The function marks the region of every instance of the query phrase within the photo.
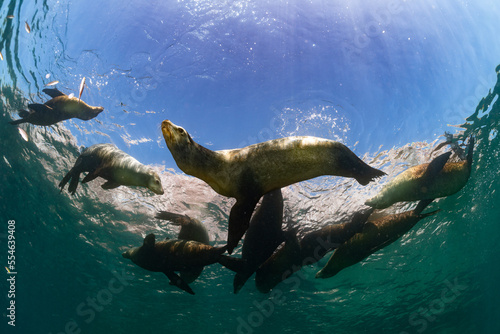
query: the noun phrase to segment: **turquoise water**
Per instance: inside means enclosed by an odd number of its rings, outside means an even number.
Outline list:
[[[15,237],[15,298],[9,297],[8,272],[1,281],[2,333],[329,333],[496,333],[500,328],[498,245],[500,238],[499,118],[498,48],[493,42],[496,35],[498,7],[487,1],[478,4],[442,5],[400,3],[392,12],[386,3],[376,2],[368,7],[354,1],[348,10],[342,4],[287,4],[183,2],[141,5],[132,1],[116,10],[114,1],[102,6],[47,1],[33,6],[14,1],[1,3],[2,32],[0,150],[1,205],[0,267],[7,267],[9,226]],[[201,181],[183,174],[174,163],[159,130],[160,121],[167,118],[187,129],[198,142],[212,149],[232,148],[282,136],[308,134],[342,141],[371,165],[389,174],[366,188],[343,178],[325,177],[284,188],[286,227],[297,226],[300,234],[329,223],[337,222],[354,212],[388,180],[407,167],[428,161],[432,149],[442,142],[445,130],[462,139],[475,135],[476,143],[471,179],[459,193],[432,203],[428,210],[441,209],[437,215],[425,219],[396,242],[326,281],[313,278],[316,272],[327,262],[328,255],[316,265],[308,266],[268,294],[259,293],[251,278],[237,295],[232,294],[233,273],[217,264],[206,267],[199,279],[190,285],[196,293],[193,297],[169,285],[165,275],[145,271],[120,256],[125,249],[140,245],[146,234],[175,238],[179,228],[154,218],[156,211],[165,210],[186,214],[205,222],[214,246],[226,243],[228,213],[234,201],[218,195]],[[106,191],[101,189],[99,179],[80,187],[74,197],[56,187],[78,156],[80,147],[110,141],[160,173],[165,193],[161,197],[142,189],[122,187]],[[16,110],[47,99],[41,91],[48,81],[59,79],[58,89],[75,93],[83,75],[89,80],[82,97],[88,104],[105,106],[105,111],[92,121],[69,120],[50,127],[22,125],[30,140],[26,141],[9,121],[17,118]],[[371,25],[376,13],[385,32],[365,31],[365,40],[356,33]],[[9,302],[15,300],[15,327],[8,324]],[[418,16],[428,18],[427,25],[418,25]],[[400,46],[410,35],[415,44]],[[30,21],[31,33],[25,32],[24,21]],[[411,205],[400,205],[393,210],[407,210]]]

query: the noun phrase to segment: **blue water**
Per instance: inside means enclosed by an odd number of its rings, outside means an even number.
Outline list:
[[[499,148],[500,108],[497,103],[500,86],[495,69],[500,62],[498,38],[500,7],[495,1],[349,1],[230,1],[105,1],[33,1],[4,1],[0,3],[0,111],[0,208],[0,268],[8,265],[9,220],[14,222],[16,268],[15,297],[10,297],[7,271],[0,282],[1,333],[383,333],[497,333],[500,328],[498,249],[500,208]],[[184,127],[198,143],[215,150],[233,148],[290,135],[312,135],[341,141],[371,165],[385,171],[389,175],[366,187],[338,177],[323,177],[284,188],[285,220],[303,233],[329,223],[338,222],[356,210],[385,183],[406,167],[429,161],[431,150],[444,140],[442,136],[447,131],[463,139],[473,134],[477,140],[471,179],[459,193],[432,203],[429,210],[441,209],[437,215],[425,219],[396,242],[330,279],[318,280],[313,277],[329,258],[307,267],[267,295],[259,293],[251,278],[237,296],[232,293],[233,273],[217,265],[207,266],[198,280],[190,285],[197,294],[193,297],[169,285],[165,275],[145,271],[120,256],[125,249],[140,245],[146,234],[175,238],[179,228],[153,218],[157,210],[181,212],[206,223],[213,245],[224,245],[227,234],[227,217],[233,201],[218,195],[201,181],[180,172],[165,144],[159,126],[164,118]],[[140,188],[101,189],[99,179],[79,187],[75,196],[59,192],[58,183],[77,158],[81,147],[109,141],[160,173],[166,194],[159,196]],[[70,120],[48,127],[20,124],[29,136],[27,143],[8,121],[17,118],[17,109],[45,101],[44,84],[58,79],[57,89],[76,94],[82,77],[88,82],[81,98],[90,105],[103,106],[106,110],[91,121]],[[15,327],[8,324],[9,304],[15,300]],[[474,112],[491,90],[492,104]],[[405,211],[409,204],[394,208]]]

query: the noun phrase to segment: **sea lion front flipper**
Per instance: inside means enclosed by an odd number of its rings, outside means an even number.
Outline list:
[[[184,280],[172,271],[164,271],[164,273],[169,279],[171,284],[172,284],[189,293],[193,295],[195,294],[194,292]]]
[[[54,98],[60,96],[65,96],[65,94],[60,91],[59,90],[54,88],[50,89],[51,88],[48,88],[41,90],[52,98]]]
[[[107,190],[116,188],[120,186],[120,184],[114,181],[108,181],[101,185],[101,187],[106,190]]]
[[[166,211],[159,211],[155,216],[155,218],[166,220],[172,222],[172,224],[177,225],[182,225],[189,222],[189,218],[185,215],[178,214]]]
[[[421,186],[422,192],[425,192],[434,181],[436,176],[439,174],[444,167],[452,153],[453,152],[446,152],[433,159],[428,165],[425,171],[422,176],[422,184]]]
[[[472,135],[469,139],[468,149],[467,156],[467,161],[469,165],[470,167],[472,163],[472,161],[474,148],[475,140],[475,139]],[[21,114],[19,115],[22,117],[23,117]]]
[[[228,249],[228,253],[231,254],[235,247],[236,247],[248,228],[251,217],[256,205],[257,205],[259,198],[255,200],[249,199],[239,200],[234,204],[230,212],[229,220],[228,225],[228,238],[227,243]]]
[[[89,182],[93,180],[99,176],[97,170],[93,170],[95,171],[90,172],[85,176],[81,182],[84,183],[85,183]]]
[[[46,113],[51,112],[54,110],[48,106],[44,104],[40,104],[36,103],[34,104],[30,104],[29,103],[28,108],[38,113]]]

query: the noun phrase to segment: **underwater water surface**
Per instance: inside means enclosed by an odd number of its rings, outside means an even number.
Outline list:
[[[1,333],[396,333],[496,333],[500,328],[499,250],[500,232],[500,153],[498,132],[500,127],[500,46],[498,39],[500,6],[494,1],[349,1],[105,1],[4,1],[0,3],[0,155],[0,203]],[[284,188],[284,229],[296,229],[301,236],[320,227],[346,220],[396,175],[411,166],[431,161],[431,156],[450,150],[450,145],[441,146],[451,135],[457,143],[474,136],[476,142],[470,179],[460,192],[432,203],[427,211],[440,210],[436,215],[424,219],[399,240],[328,280],[314,278],[330,256],[305,267],[266,295],[257,290],[252,276],[238,294],[233,293],[234,273],[218,264],[209,265],[191,286],[196,294],[192,296],[169,284],[164,274],[146,271],[121,256],[125,250],[141,245],[146,234],[153,233],[160,239],[176,238],[180,228],[154,216],[164,209],[198,219],[207,227],[211,245],[226,245],[228,216],[234,200],[218,194],[204,182],[180,171],[167,147],[159,125],[165,118],[185,128],[198,143],[214,151],[235,148],[281,137],[308,135],[340,141],[370,165],[388,174],[364,187],[349,178],[324,176]],[[101,143],[112,143],[159,173],[165,194],[159,196],[144,188],[123,186],[108,190],[101,189],[102,178],[79,186],[74,196],[57,186],[79,156],[82,148]],[[80,82],[85,76],[86,82],[81,99],[90,105],[104,107],[104,111],[91,121],[67,120],[51,126],[9,125],[29,103],[43,103],[49,99],[42,91],[50,81],[58,81],[55,87],[65,93],[78,95]],[[393,206],[389,212],[401,212],[413,207],[412,202]],[[9,270],[9,256],[15,256],[15,265]],[[9,317],[14,300],[15,318]],[[27,133],[26,142],[18,128]],[[232,255],[240,257],[241,247]]]

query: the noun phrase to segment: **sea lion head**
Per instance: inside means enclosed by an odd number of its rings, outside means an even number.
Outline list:
[[[154,257],[152,255],[154,252],[155,238],[155,234],[148,234],[145,238],[142,246],[138,247],[131,248],[128,250],[122,253],[122,257],[132,260],[132,262],[144,268],[148,268],[151,261]]]
[[[152,171],[151,171],[149,175],[150,176],[148,180],[147,187],[148,189],[152,191],[156,194],[160,195],[164,194],[164,189],[163,191],[161,180],[159,176],[156,172]]]
[[[194,141],[192,139],[185,129],[172,123],[172,122],[168,120],[164,120],[162,123],[162,132],[166,143],[170,150],[171,150],[179,146],[183,146],[188,145]]]
[[[98,116],[104,109],[103,107],[96,107],[88,106],[87,110],[81,113],[81,115],[77,118],[84,120],[89,120],[94,118]]]
[[[180,169],[186,172],[185,168],[189,168],[196,159],[196,154],[198,150],[198,145],[193,140],[187,131],[183,128],[174,124],[168,120],[164,120],[162,123],[162,131],[166,144]]]

